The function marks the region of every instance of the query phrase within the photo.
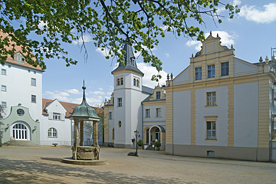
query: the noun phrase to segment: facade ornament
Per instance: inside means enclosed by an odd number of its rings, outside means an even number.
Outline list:
[[[169,80],[169,74],[167,74],[167,80]]]
[[[266,65],[267,64],[269,63],[269,59],[268,56],[266,56],[265,61]]]
[[[171,72],[171,80],[173,80],[173,74]]]
[[[210,35],[212,36],[212,31],[210,31]]]
[[[263,61],[263,59],[261,55],[259,61],[261,64]]]

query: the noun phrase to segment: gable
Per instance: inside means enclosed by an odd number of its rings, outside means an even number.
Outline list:
[[[173,84],[178,84],[188,82],[190,82],[190,66],[189,66],[177,76],[173,79]]]
[[[239,75],[243,74],[252,73],[258,72],[258,67],[252,64],[245,61],[241,60],[237,58],[234,58],[234,75]]]

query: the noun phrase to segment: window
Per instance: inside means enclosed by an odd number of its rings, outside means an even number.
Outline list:
[[[136,85],[138,88],[139,86],[139,80],[137,78]]]
[[[160,99],[161,98],[160,91],[156,92],[156,99]]]
[[[212,106],[216,105],[216,92],[207,92],[207,106]]]
[[[61,114],[59,113],[53,113],[53,120],[61,120]]]
[[[202,67],[197,67],[199,68],[195,68],[195,80],[201,80],[202,78]]]
[[[144,117],[150,117],[150,109],[146,109],[145,114],[146,116]]]
[[[229,74],[229,62],[224,62],[226,63],[221,63],[221,76],[228,76]]]
[[[11,65],[8,65],[9,68],[11,68]]]
[[[112,132],[112,140],[116,139],[115,138],[115,132],[113,127]]]
[[[205,122],[207,123],[207,130],[206,135],[207,133],[206,138],[208,140],[216,140],[216,122],[214,121],[209,121]]]
[[[121,78],[121,85],[123,85],[123,78]]]
[[[32,103],[36,103],[36,95],[31,95],[31,101]]]
[[[118,123],[119,128],[121,128],[122,124],[120,120]]]
[[[117,78],[117,86],[121,85],[120,84],[120,80],[121,79]]]
[[[56,129],[52,127],[53,128],[49,128],[48,131],[48,137],[51,138],[57,138],[57,130]]]
[[[208,78],[214,78],[215,76],[215,65],[212,65],[208,66]]]
[[[36,79],[35,78],[31,78],[31,86],[36,86]]]
[[[161,117],[161,108],[156,108],[156,117]]]
[[[1,69],[1,75],[6,75],[6,69]]]
[[[109,119],[112,119],[112,112],[109,112]]]
[[[136,79],[133,79],[133,86],[136,86]]]
[[[7,102],[3,102],[2,100],[1,106],[4,108],[7,108]]]
[[[5,91],[7,91],[7,87],[4,85],[1,86],[1,91],[7,92]]]
[[[118,98],[117,100],[118,102],[117,106],[120,107],[122,107],[122,98]]]

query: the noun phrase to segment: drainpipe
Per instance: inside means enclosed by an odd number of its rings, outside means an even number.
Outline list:
[[[141,102],[142,108],[142,129],[141,134],[142,132],[142,140],[144,140],[143,137],[143,104]]]

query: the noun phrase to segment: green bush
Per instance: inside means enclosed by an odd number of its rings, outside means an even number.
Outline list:
[[[131,138],[132,143],[136,142],[135,141],[134,137],[132,140]]]
[[[143,141],[140,139],[141,140],[137,141],[137,145],[139,146],[143,146]]]
[[[159,141],[155,141],[157,142],[154,142],[154,146],[158,148],[162,145],[161,144]]]

